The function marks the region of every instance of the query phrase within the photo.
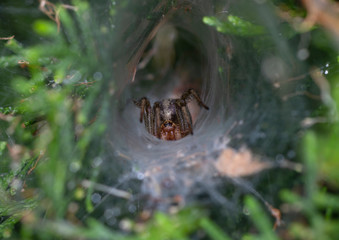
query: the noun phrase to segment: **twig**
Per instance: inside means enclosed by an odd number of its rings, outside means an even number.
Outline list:
[[[39,0],[40,2],[39,9],[45,14],[52,20],[57,24],[58,33],[60,30],[60,25],[61,25],[59,16],[59,12],[54,4],[46,0]],[[77,11],[77,7],[71,5],[63,4],[61,6],[66,9]]]
[[[275,208],[264,199],[262,195],[249,185],[245,180],[238,178],[233,178],[232,180],[237,184],[244,188],[253,194],[257,199],[261,200],[266,207],[270,213],[275,219],[275,222],[273,228],[274,230],[278,227],[282,225],[281,213],[279,209]]]
[[[331,87],[329,82],[318,68],[314,68],[311,72],[311,76],[313,80],[319,88],[321,94],[320,94],[322,102],[328,107],[330,111],[329,114],[330,120],[338,121],[338,115],[336,103],[332,97],[331,94]]]
[[[41,11],[45,14],[52,20],[57,24],[58,33],[60,29],[60,23],[59,14],[57,10],[56,11],[56,6],[52,3],[48,1],[44,0],[40,0],[40,4],[39,7],[40,11]]]
[[[293,162],[286,159],[282,159],[284,160],[279,161],[276,166],[282,168],[290,169],[295,171],[299,173],[303,172],[304,170],[304,166],[302,164]]]
[[[266,206],[270,212],[273,217],[275,218],[275,222],[273,227],[274,231],[277,227],[281,226],[282,223],[281,218],[281,213],[279,209],[275,208],[269,204],[269,203],[265,201],[266,202],[264,202]]]
[[[9,37],[0,37],[0,40],[9,40],[14,39],[15,36],[13,35]]]
[[[317,23],[323,26],[333,33],[337,37],[339,37],[339,5],[338,3],[326,0],[302,0],[303,4],[307,10],[307,16],[301,26],[303,29],[307,30],[314,26]]]
[[[321,99],[327,106],[331,105],[334,101],[331,96],[331,88],[329,83],[325,77],[323,75],[320,70],[321,69],[314,68],[311,72],[311,76],[314,82],[316,83],[320,90],[321,94]]]
[[[92,187],[96,190],[104,192],[117,197],[128,199],[129,199],[133,196],[131,194],[125,191],[121,190],[101,184],[97,183],[87,180],[83,180],[81,184],[83,187],[88,188]]]
[[[91,81],[89,82],[81,82],[77,84],[74,84],[74,86],[78,86],[85,85],[92,86],[93,82],[94,83],[98,81]]]
[[[325,123],[329,122],[329,119],[324,117],[308,118],[310,117],[303,119],[302,123],[301,121],[301,126],[306,128],[309,127],[313,126],[314,124],[321,123]]]
[[[321,99],[321,97],[313,94],[307,91],[299,91],[289,94],[286,95],[281,98],[285,101],[292,97],[303,95],[304,95],[312,99],[319,100]]]
[[[75,6],[74,6],[66,4],[61,4],[62,7],[66,9],[70,9],[71,10],[76,11],[79,9]]]
[[[31,169],[27,172],[27,175],[31,174],[31,173],[36,167],[39,161],[44,154],[44,151],[41,151],[36,161],[35,162],[35,163]]]

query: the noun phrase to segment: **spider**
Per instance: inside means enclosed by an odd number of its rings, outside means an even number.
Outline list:
[[[191,89],[185,91],[180,98],[172,99],[166,99],[159,101],[155,102],[152,107],[148,99],[145,96],[138,100],[133,100],[135,105],[141,109],[140,114],[140,123],[144,122],[146,129],[149,133],[162,140],[178,140],[190,134],[194,135],[193,134],[192,123],[192,119],[191,114],[186,104],[194,98],[200,106],[206,108],[204,109],[209,110],[209,107],[204,104],[195,90]]]

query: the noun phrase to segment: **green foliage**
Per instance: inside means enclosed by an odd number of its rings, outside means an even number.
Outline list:
[[[248,240],[260,239],[273,240],[278,239],[278,238],[274,232],[275,231],[272,231],[273,227],[271,221],[267,216],[262,208],[259,204],[259,202],[252,197],[247,197],[245,201],[246,206],[248,209],[250,213],[251,218],[255,225],[258,230],[259,230],[260,234],[255,236],[251,235],[245,235],[243,239]]]
[[[339,236],[339,231],[337,227],[339,223],[337,216],[339,212],[339,196],[338,198],[339,184],[337,171],[338,159],[338,152],[336,146],[339,140],[338,127],[337,119],[334,123],[328,124],[326,134],[322,131],[308,131],[305,135],[303,143],[304,175],[305,192],[301,195],[289,190],[282,190],[281,197],[290,209],[296,209],[298,214],[308,222],[304,225],[298,221],[289,224],[288,229],[290,235],[295,239],[337,239]],[[255,236],[251,235],[245,236],[244,239],[278,239],[278,236],[271,231],[272,227],[270,222],[267,218],[258,204],[254,199],[250,198],[246,200],[246,205],[257,228],[260,234]],[[332,83],[337,85],[337,81]]]
[[[218,226],[209,219],[207,218],[202,218],[200,222],[200,225],[211,239],[218,240],[226,240],[230,239]]]
[[[33,30],[38,34],[42,36],[46,36],[55,37],[57,36],[57,26],[53,22],[45,20],[38,20],[33,23]]]
[[[310,59],[311,64],[320,63],[323,67],[327,61],[329,65],[328,73],[324,76],[329,83],[331,92],[322,92],[324,104],[317,109],[312,113],[312,117],[326,119],[326,123],[317,125],[316,127],[305,132],[301,146],[300,154],[303,161],[304,167],[302,191],[288,190],[281,191],[281,197],[286,207],[299,217],[293,222],[286,223],[285,232],[292,239],[339,239],[339,232],[338,227],[339,204],[339,175],[337,171],[339,168],[339,150],[338,146],[339,138],[339,117],[338,113],[339,99],[339,72],[338,57],[336,51],[333,51],[333,46],[325,31],[317,26],[308,29],[311,40],[310,50],[312,55]],[[204,17],[203,21],[208,25],[215,27],[217,31],[225,34],[242,37],[259,36],[253,40],[257,50],[267,49],[268,41],[265,30],[260,27],[248,22],[244,22],[232,23],[230,14],[226,20],[215,17]],[[272,230],[272,224],[263,210],[254,199],[249,198],[245,201],[251,217],[258,233],[254,234],[245,234],[242,239],[278,239],[281,237]],[[296,19],[306,15],[306,11],[290,1],[275,1],[280,6],[279,11],[283,11],[291,17],[290,24],[285,24],[279,31],[289,39],[298,38],[302,32],[296,24]],[[324,87],[328,83],[323,83],[320,87]]]
[[[94,219],[87,219],[85,227],[71,224],[64,221],[46,221],[41,225],[32,227],[36,228],[39,227],[39,231],[42,235],[52,237],[60,237],[69,239],[78,238],[92,239],[137,240],[144,240],[187,239],[189,235],[199,230],[211,240],[226,240],[230,239],[221,229],[208,219],[203,212],[196,208],[197,209],[186,209],[173,215],[164,214],[159,212],[155,214],[153,218],[146,223],[134,223],[133,221],[125,219],[122,223],[128,232],[124,234],[110,229]]]
[[[208,25],[211,26],[215,27],[217,31],[222,33],[245,37],[260,35],[266,32],[263,27],[258,25],[257,25],[233,15],[228,15],[226,20],[221,20],[216,17],[210,16],[212,17],[207,17],[207,16],[203,18],[203,22]]]
[[[48,210],[47,219],[63,219],[73,195],[74,187],[68,187],[72,182],[75,187],[78,183],[75,173],[79,173],[83,164],[88,165],[88,149],[103,135],[105,128],[105,119],[108,105],[104,104],[97,108],[93,99],[107,99],[108,95],[102,94],[98,97],[102,82],[94,78],[98,69],[97,63],[100,59],[94,59],[92,36],[86,34],[87,53],[79,54],[81,51],[78,37],[70,14],[62,6],[58,6],[60,21],[67,33],[73,38],[69,41],[58,31],[56,23],[50,20],[37,19],[31,27],[38,35],[51,39],[33,46],[24,47],[15,39],[9,40],[4,46],[11,52],[7,55],[1,57],[0,67],[10,69],[18,73],[7,80],[7,87],[18,94],[12,96],[12,105],[1,107],[1,112],[4,116],[2,124],[6,127],[9,135],[9,141],[1,141],[1,156],[3,157],[0,168],[8,170],[2,173],[1,184],[1,204],[0,215],[7,216],[1,225],[0,236],[10,237],[14,224],[27,215],[31,215],[32,220],[38,218],[39,212]],[[78,21],[82,23],[87,21],[88,7],[85,3],[79,1],[77,15]],[[37,187],[27,183],[27,176],[33,177],[33,172]],[[36,197],[32,197],[20,192],[21,188],[26,192],[36,192]],[[33,210],[38,206],[38,202],[44,202],[37,210],[29,214],[27,210]],[[96,150],[93,154],[100,154],[100,149]],[[86,81],[95,81],[92,86]],[[88,173],[80,175],[85,178]],[[101,69],[103,75],[106,69]],[[88,28],[82,32],[89,32]],[[91,173],[86,177],[91,178]],[[5,149],[7,144],[9,151]],[[73,140],[77,137],[78,141]]]

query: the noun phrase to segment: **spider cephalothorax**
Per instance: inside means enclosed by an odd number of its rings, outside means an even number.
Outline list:
[[[141,109],[140,116],[140,120],[141,124],[144,121],[145,126],[148,132],[153,135],[160,139],[165,140],[178,140],[188,135],[189,134],[193,134],[192,123],[192,118],[189,110],[187,104],[193,97],[198,103],[198,104],[208,110],[209,109],[201,100],[198,94],[192,89],[190,89],[182,94],[181,98],[175,99],[167,99],[160,101],[155,102],[152,107],[148,99],[144,97],[137,101],[134,100],[135,105]]]

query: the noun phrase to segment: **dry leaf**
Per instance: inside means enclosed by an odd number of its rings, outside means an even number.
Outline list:
[[[215,167],[220,174],[225,175],[229,177],[242,177],[251,175],[259,172],[265,169],[272,167],[272,164],[268,162],[262,162],[256,157],[248,150],[244,149],[237,151],[231,148],[228,148],[223,150],[221,154],[215,163]]]

